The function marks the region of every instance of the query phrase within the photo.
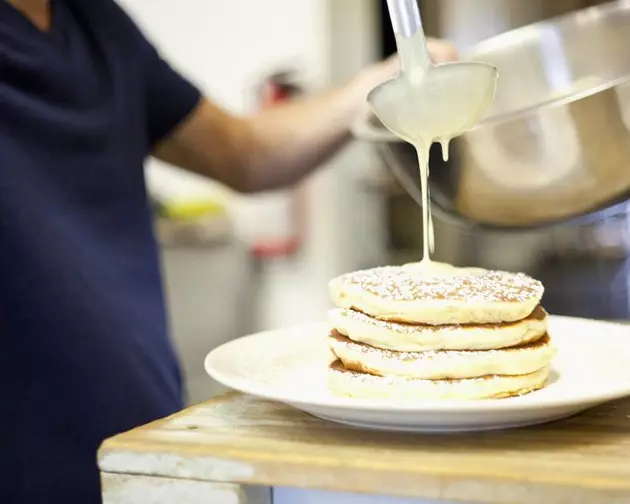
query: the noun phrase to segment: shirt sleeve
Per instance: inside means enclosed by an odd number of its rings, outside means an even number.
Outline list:
[[[146,68],[146,98],[149,142],[152,147],[165,137],[195,109],[201,99],[201,93],[196,87],[171,67],[158,53],[155,49],[151,48]]]
[[[198,88],[181,75],[166,61],[162,57],[157,50],[127,13],[118,3],[111,0],[98,0],[106,3],[115,10],[117,38],[125,46],[127,53],[139,56],[139,64],[142,68],[141,77],[142,93],[145,103],[149,143],[151,147],[163,139],[194,110],[201,100],[201,94]]]

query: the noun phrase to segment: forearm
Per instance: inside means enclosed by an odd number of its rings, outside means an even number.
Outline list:
[[[292,103],[264,111],[248,119],[248,125],[251,130],[252,148],[249,158],[245,164],[243,173],[248,190],[256,191],[277,188],[293,184],[315,169],[336,153],[349,139],[349,128],[364,102],[366,91],[360,80],[354,80],[339,88],[319,96],[304,98]]]
[[[334,155],[349,139],[351,124],[362,110],[367,108],[366,95],[373,87],[391,76],[396,61],[389,61],[371,67],[344,85],[331,91],[266,110],[249,117],[238,117],[228,113],[209,100],[203,100],[194,112],[164,141],[155,149],[154,156],[175,165],[199,173],[224,183],[240,192],[253,192],[280,188],[295,183]]]
[[[340,149],[349,138],[349,127],[364,101],[356,94],[362,92],[353,81],[345,86],[324,94],[265,110],[253,116],[243,118],[228,114],[207,100],[203,101],[193,115],[166,141],[159,145],[154,154],[162,160],[220,181],[240,192],[255,192],[279,188],[295,183],[313,170]]]
[[[153,155],[174,165],[208,176],[242,192],[252,192],[280,188],[297,182],[336,153],[350,137],[350,125],[367,106],[366,96],[372,88],[393,77],[398,71],[398,64],[394,57],[367,68],[346,84],[330,92],[266,110],[247,118],[237,117],[227,112],[208,99],[204,99],[190,116],[179,125],[173,133],[156,147]],[[456,57],[452,47],[441,42],[429,41],[431,53],[440,61],[447,61]]]

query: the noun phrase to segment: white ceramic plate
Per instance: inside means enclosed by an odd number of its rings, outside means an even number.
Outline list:
[[[210,376],[228,387],[260,397],[285,403],[324,419],[361,427],[395,431],[440,432],[474,431],[510,428],[542,423],[567,417],[607,401],[630,395],[630,326],[583,319],[551,316],[549,332],[558,350],[549,384],[542,390],[520,397],[496,400],[454,401],[404,401],[355,399],[335,397],[325,388],[326,367],[332,358],[326,346],[327,324],[319,324],[259,333],[230,342],[212,351],[206,358],[205,367]]]

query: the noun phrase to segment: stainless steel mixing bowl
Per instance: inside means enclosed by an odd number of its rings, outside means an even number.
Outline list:
[[[434,212],[476,225],[511,229],[537,227],[577,217],[592,217],[600,210],[630,197],[630,1],[618,1],[583,10],[555,19],[517,29],[484,41],[465,54],[462,58],[490,63],[498,68],[500,74],[496,98],[490,114],[472,130],[452,142],[452,160],[440,167],[437,155],[433,156],[430,183]],[[380,153],[414,199],[420,203],[419,180],[416,157],[411,147],[386,130],[374,116],[367,116],[355,125],[354,133],[357,138],[375,143]]]

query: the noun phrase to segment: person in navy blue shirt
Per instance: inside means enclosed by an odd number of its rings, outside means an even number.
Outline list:
[[[0,0],[0,396],[4,404],[0,416],[0,503],[96,504],[101,501],[96,453],[104,438],[173,413],[182,407],[180,376],[177,361],[167,333],[157,253],[143,174],[143,162],[149,155],[207,176],[245,193],[294,184],[337,151],[349,137],[348,126],[364,104],[369,89],[397,73],[396,60],[384,61],[366,69],[339,89],[251,117],[237,117],[221,109],[171,68],[113,0]],[[446,43],[433,42],[432,51],[435,59],[452,59],[454,50]]]

